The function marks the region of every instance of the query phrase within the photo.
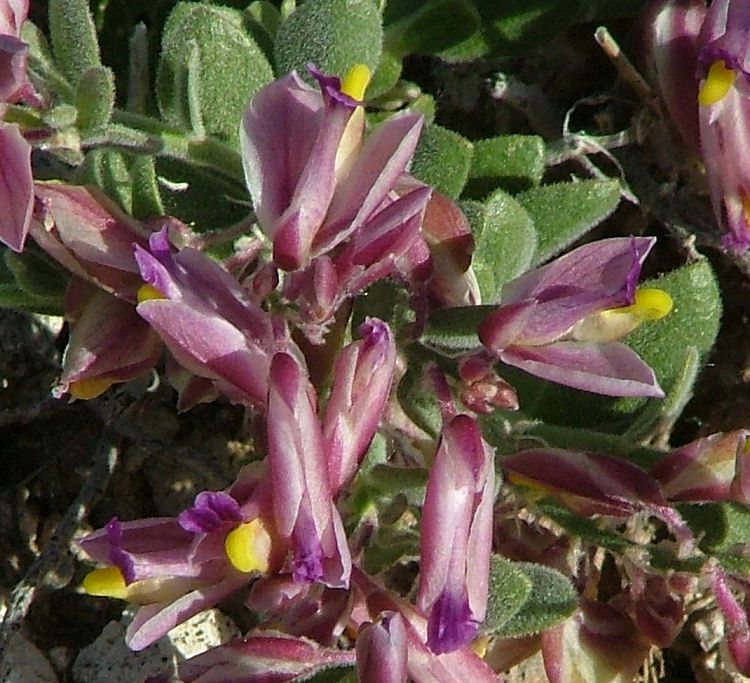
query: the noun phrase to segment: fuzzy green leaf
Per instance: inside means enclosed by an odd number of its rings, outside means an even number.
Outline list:
[[[473,147],[472,143],[454,131],[432,124],[424,127],[412,161],[411,172],[414,176],[446,195],[454,199],[458,197],[466,182],[471,161]]]
[[[468,39],[479,31],[481,25],[480,18],[472,3],[466,0],[429,0],[416,6],[413,2],[388,2],[383,20],[387,22],[398,14],[400,18],[387,25],[384,42],[388,48],[401,55],[411,53],[432,54],[451,49]]]
[[[536,186],[540,183],[545,170],[544,157],[545,147],[541,137],[533,135],[503,135],[497,137],[473,141],[474,152],[469,173],[469,178],[464,193],[466,198],[483,199],[498,187],[510,192],[518,192]]]
[[[83,163],[78,169],[78,182],[95,185],[118,204],[127,213],[132,213],[132,180],[126,159],[123,153],[115,150],[105,149],[95,149],[88,153]]]
[[[355,666],[324,666],[311,675],[300,675],[294,680],[307,683],[357,683],[358,679]]]
[[[99,48],[95,27],[89,8],[89,3],[85,0],[50,0],[48,4],[48,18],[51,41],[57,64],[71,85],[75,86],[86,71],[101,64]]]
[[[115,105],[115,86],[113,73],[108,67],[96,66],[83,73],[78,83],[75,102],[78,113],[76,124],[79,129],[84,132],[104,126],[109,123]]]
[[[370,488],[390,498],[397,492],[403,494],[409,504],[417,506],[423,503],[427,482],[428,472],[422,468],[412,467],[398,467],[385,464],[380,464],[373,467],[367,478],[367,483]]]
[[[696,537],[700,539],[699,546],[703,551],[712,555],[729,551],[735,546],[743,546],[750,537],[750,509],[746,506],[736,502],[719,502],[721,503],[691,504],[678,504],[677,509],[686,521]]]
[[[156,172],[160,185],[160,192],[166,212],[179,217],[199,232],[228,227],[246,218],[248,209],[247,191],[243,183],[232,181],[214,172],[178,160],[158,158],[156,162]]]
[[[245,108],[252,95],[274,78],[271,67],[262,51],[245,28],[242,13],[229,8],[190,2],[181,2],[174,7],[165,24],[162,40],[162,53],[157,76],[157,99],[164,119],[172,125],[200,129],[199,121],[205,125],[205,131],[233,144],[238,144],[239,123]],[[193,54],[193,45],[197,46],[197,54]]]
[[[523,572],[531,584],[531,590],[523,605],[506,621],[496,630],[495,635],[503,637],[518,637],[535,634],[564,620],[574,612],[578,605],[578,595],[568,578],[555,569],[531,563],[515,563],[515,567]]]
[[[266,0],[255,0],[245,9],[244,17],[246,27],[270,61],[273,57],[273,44],[281,22],[281,16],[278,8]]]
[[[491,634],[498,630],[512,618],[523,606],[529,598],[532,588],[532,582],[528,575],[516,564],[497,555],[493,555],[491,560],[487,614],[482,625],[482,631]]]
[[[379,64],[366,91],[366,99],[368,100],[385,95],[395,87],[401,75],[403,64],[401,57],[389,51],[383,51],[380,60]]]
[[[48,256],[34,247],[27,247],[21,255],[3,248],[0,262],[0,308],[13,308],[27,311],[61,315],[64,310],[64,296],[67,285],[67,277]]]
[[[442,412],[429,378],[425,376],[424,369],[425,364],[431,360],[429,353],[417,344],[411,344],[406,348],[407,365],[408,369],[398,385],[397,396],[400,404],[405,413],[412,419],[417,426],[433,438],[437,438],[442,428]]]
[[[620,183],[616,180],[584,180],[575,182],[566,182],[539,186],[517,194],[515,198],[524,207],[531,217],[537,230],[538,244],[533,260],[535,266],[560,252],[610,215],[618,205],[620,196]]]
[[[485,305],[437,309],[430,314],[424,331],[419,341],[422,345],[444,356],[455,357],[481,348],[481,343],[478,338],[477,329],[482,320],[494,310],[494,306]]]
[[[418,559],[420,551],[420,540],[417,532],[396,531],[391,527],[382,527],[365,550],[364,557],[365,571],[372,575],[376,575],[391,568],[397,563]]]
[[[275,40],[274,53],[277,75],[283,75],[295,69],[303,79],[313,82],[307,71],[307,64],[311,62],[319,69],[326,73],[342,76],[354,65],[360,63],[367,65],[373,73],[379,64],[383,37],[380,12],[372,0],[316,0],[302,3],[289,18],[281,23]]]
[[[154,157],[144,155],[134,155],[130,161],[130,174],[132,182],[132,215],[137,219],[141,220],[166,214],[162,200],[155,169]]]
[[[480,222],[471,223],[475,238],[475,249],[472,261],[472,266],[478,282],[483,302],[489,303],[499,301],[503,284],[524,272],[528,268],[537,244],[537,238],[532,219],[522,206],[511,196],[502,190],[496,190],[484,205],[484,210]]]

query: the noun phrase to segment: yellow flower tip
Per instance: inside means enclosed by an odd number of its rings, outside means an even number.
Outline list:
[[[111,597],[125,599],[127,594],[127,587],[124,579],[120,571],[117,567],[111,566],[93,570],[84,578],[83,587],[87,594],[94,596]]]
[[[725,63],[721,60],[717,60],[711,66],[707,76],[700,90],[698,98],[699,104],[703,106],[710,106],[719,102],[728,92],[733,82],[735,74],[733,70],[726,67]]]
[[[166,298],[160,291],[151,285],[147,284],[143,284],[139,289],[137,293],[137,300],[139,304],[145,301],[157,299],[162,299]]]
[[[506,480],[516,486],[526,488],[528,493],[535,494],[546,494],[550,490],[536,480],[516,472],[506,473]]]
[[[633,314],[640,320],[658,320],[669,314],[673,307],[673,301],[670,295],[666,292],[660,289],[654,288],[644,288],[636,290],[634,303],[621,309],[615,309],[620,313],[628,313]]]
[[[99,396],[117,381],[114,377],[106,376],[97,377],[71,382],[67,390],[73,398],[83,400],[89,400]]]
[[[471,648],[474,653],[481,658],[484,658],[487,652],[488,646],[491,639],[487,636],[479,636],[473,640],[470,645]]]
[[[250,522],[241,524],[227,534],[225,541],[225,552],[230,562],[238,571],[246,573],[257,571],[265,574],[268,570],[271,539],[263,524],[258,518]]]
[[[349,69],[342,82],[341,91],[353,99],[358,101],[362,101],[367,87],[371,79],[371,73],[369,68],[364,64],[357,64]]]

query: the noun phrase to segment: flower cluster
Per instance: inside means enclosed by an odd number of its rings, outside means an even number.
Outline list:
[[[408,109],[370,126],[363,107],[370,69],[358,64],[341,79],[309,66],[310,83],[294,71],[257,90],[239,125],[239,148],[256,230],[244,234],[227,256],[172,215],[137,221],[98,189],[66,182],[33,180],[30,164],[32,129],[0,122],[0,241],[18,253],[32,241],[71,275],[64,302],[70,335],[55,396],[87,399],[163,365],[183,410],[222,397],[252,413],[254,451],[251,463],[222,491],[201,491],[191,506],[174,516],[110,522],[80,539],[80,546],[97,565],[83,581],[88,594],[121,598],[139,606],[125,638],[132,649],[144,649],[184,620],[230,596],[241,596],[260,622],[247,636],[185,662],[179,673],[184,681],[292,680],[335,665],[355,667],[362,681],[497,681],[497,675],[483,654],[489,637],[491,566],[503,542],[504,498],[531,486],[584,518],[645,516],[663,523],[680,557],[695,553],[695,539],[671,503],[682,500],[745,500],[746,457],[735,453],[735,475],[727,482],[724,446],[702,441],[667,457],[650,473],[606,455],[551,449],[526,449],[501,458],[497,476],[495,447],[486,439],[479,416],[520,408],[517,393],[502,376],[506,365],[560,385],[613,397],[661,398],[665,395],[651,366],[620,340],[644,322],[662,319],[673,308],[670,296],[660,289],[637,287],[642,267],[655,239],[628,236],[589,243],[504,283],[499,301],[480,309],[480,290],[472,265],[475,236],[459,205],[408,172],[424,125],[422,115]],[[431,357],[423,366],[432,411],[431,433],[416,421],[395,390],[432,312],[454,308],[469,310],[478,342],[459,359]],[[0,1],[0,91],[3,103],[22,102],[30,109],[46,107],[26,76],[26,46],[18,36],[28,5]],[[408,504],[419,513],[400,511],[405,556],[419,557],[419,579],[406,586],[388,580],[374,549],[389,544],[396,501],[385,501],[377,481],[384,469],[414,483]],[[579,599],[574,616],[543,636],[547,659],[567,642],[588,640],[594,652],[613,646],[602,634],[610,624],[631,627],[626,608]],[[654,626],[660,605],[674,606],[672,585],[633,561],[634,588],[628,595],[636,623],[667,641],[672,623]],[[376,317],[357,310],[375,284],[399,290],[405,314]],[[743,619],[727,586],[738,578],[713,565],[709,574],[729,623]],[[719,480],[697,484],[698,471],[721,460]],[[643,642],[628,632],[628,652],[641,650]],[[566,651],[561,667],[574,667]]]

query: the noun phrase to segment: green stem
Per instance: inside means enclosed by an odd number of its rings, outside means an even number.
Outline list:
[[[148,135],[153,143],[155,155],[185,161],[201,167],[213,170],[241,183],[245,180],[240,153],[229,145],[210,136],[198,139],[178,129],[170,127],[149,116],[118,110],[113,113],[113,121],[130,129],[135,132]],[[117,140],[112,139],[112,144],[117,144]],[[106,144],[106,140],[99,144]]]

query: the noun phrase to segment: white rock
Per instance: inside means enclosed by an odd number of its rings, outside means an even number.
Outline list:
[[[19,632],[11,638],[0,665],[0,680],[4,683],[58,683],[58,679],[51,665],[45,656],[35,645]]]
[[[106,626],[97,640],[79,653],[73,666],[73,678],[76,683],[132,683],[149,675],[160,674],[175,675],[177,663],[240,636],[240,632],[231,620],[216,609],[212,609],[197,615],[174,629],[154,644],[140,652],[133,652],[125,645],[124,638],[126,627],[133,615],[125,615],[120,622],[111,622]]]

